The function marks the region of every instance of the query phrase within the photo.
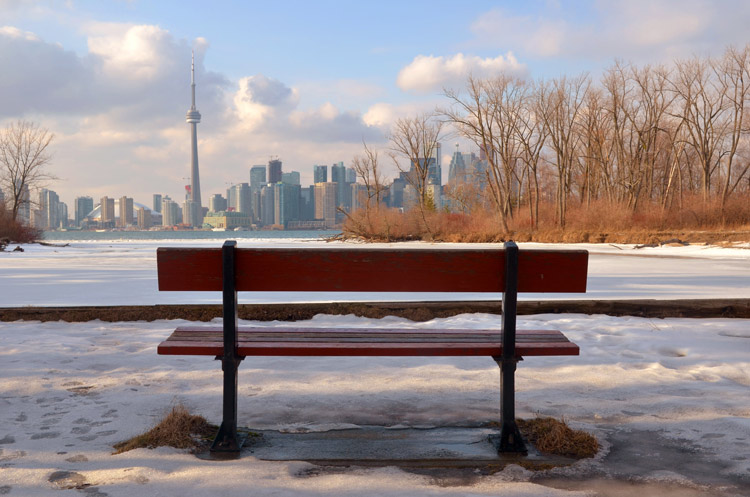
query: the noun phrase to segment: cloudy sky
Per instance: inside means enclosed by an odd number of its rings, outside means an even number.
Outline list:
[[[152,193],[164,193],[180,200],[189,170],[189,131],[184,119],[190,104],[190,56],[196,51],[197,106],[203,117],[198,127],[201,176],[204,206],[208,195],[223,192],[229,184],[249,181],[249,167],[279,156],[285,171],[300,170],[303,184],[310,183],[313,164],[348,163],[362,148],[362,140],[376,147],[385,145],[384,136],[394,119],[440,105],[443,87],[460,87],[469,72],[485,77],[507,70],[537,78],[588,72],[595,77],[616,58],[641,64],[665,62],[683,57],[720,54],[728,44],[742,46],[750,41],[750,3],[743,0],[509,1],[396,1],[360,2],[323,0],[259,2],[140,0],[42,1],[0,0],[0,127],[19,119],[33,120],[54,133],[52,172],[61,178],[49,185],[71,208],[74,196],[131,196],[149,206]]]

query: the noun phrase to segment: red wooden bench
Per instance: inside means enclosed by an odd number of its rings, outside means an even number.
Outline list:
[[[227,241],[222,248],[158,248],[157,255],[159,289],[167,291],[223,291],[223,327],[197,326],[179,327],[158,348],[158,353],[166,355],[207,355],[221,359],[224,373],[223,421],[211,448],[212,453],[238,453],[241,447],[237,432],[237,367],[246,356],[491,356],[501,368],[501,427],[498,450],[502,452],[526,452],[525,446],[515,421],[514,375],[517,363],[524,356],[579,355],[579,348],[557,330],[516,330],[516,310],[517,292],[586,292],[588,252],[581,250],[519,250],[513,241],[506,243],[503,249],[374,249],[360,248],[238,249],[235,241]],[[237,291],[410,292],[486,292],[503,294],[501,328],[486,330],[448,329],[388,329],[276,327],[237,327]]]

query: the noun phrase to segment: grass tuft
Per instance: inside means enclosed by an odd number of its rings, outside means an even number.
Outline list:
[[[168,446],[178,448],[186,448],[195,450],[207,444],[207,440],[215,435],[218,427],[209,423],[202,416],[192,415],[183,405],[178,404],[154,427],[145,433],[114,445],[115,455],[138,448],[154,448],[162,446]]]
[[[594,457],[599,449],[599,444],[595,437],[583,431],[571,429],[564,420],[560,421],[549,417],[540,417],[530,420],[517,420],[518,426],[525,438],[535,446],[540,452],[579,459]]]

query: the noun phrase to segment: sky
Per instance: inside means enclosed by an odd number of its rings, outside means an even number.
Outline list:
[[[743,46],[749,42],[750,2],[722,0],[540,1],[413,1],[347,2],[343,1],[207,2],[162,0],[58,1],[0,0],[0,128],[19,120],[30,120],[53,133],[51,173],[59,178],[47,184],[70,206],[76,196],[129,196],[148,206],[154,192],[182,200],[190,168],[189,128],[184,116],[190,105],[190,51],[195,52],[198,109],[203,117],[198,127],[201,185],[204,206],[210,194],[223,193],[230,184],[249,181],[249,167],[267,163],[272,156],[282,159],[284,171],[300,171],[303,185],[311,183],[313,164],[348,163],[363,150],[363,141],[382,152],[381,159],[394,175],[396,169],[385,156],[387,133],[394,120],[445,105],[444,88],[460,89],[469,74],[486,78],[505,72],[539,79],[587,72],[595,78],[616,59],[642,64],[657,64],[698,55],[720,55],[728,45]],[[445,170],[456,139],[446,136],[443,147]]]

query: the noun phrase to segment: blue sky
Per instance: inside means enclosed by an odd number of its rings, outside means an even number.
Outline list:
[[[196,49],[198,94],[200,157],[204,195],[222,192],[229,183],[248,181],[248,168],[278,154],[287,170],[300,170],[304,185],[311,180],[312,164],[348,163],[362,149],[362,140],[381,148],[390,125],[398,117],[436,108],[444,87],[460,87],[469,72],[489,77],[502,71],[547,78],[587,71],[595,78],[617,58],[639,64],[664,63],[693,55],[719,55],[727,45],[749,43],[750,2],[722,0],[540,1],[469,2],[425,1],[352,2],[348,1],[203,2],[185,1],[46,1],[0,0],[0,124],[30,118],[55,133],[53,172],[62,179],[50,185],[69,205],[77,195],[131,196],[145,204],[154,192],[180,197],[189,162],[188,128],[183,119],[189,104],[190,50]]]

